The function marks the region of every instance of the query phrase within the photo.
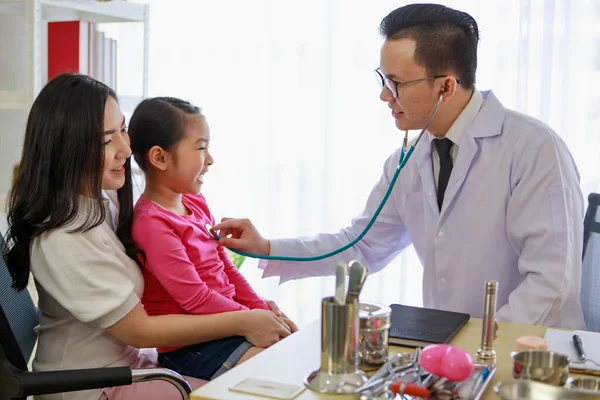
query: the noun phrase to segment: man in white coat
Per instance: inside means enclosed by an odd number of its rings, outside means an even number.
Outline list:
[[[577,168],[564,142],[552,129],[536,119],[505,108],[492,92],[480,92],[474,87],[477,62],[478,27],[471,15],[439,5],[416,4],[398,8],[382,20],[380,30],[385,39],[377,72],[382,83],[381,100],[388,104],[397,127],[402,130],[422,129],[440,100],[441,105],[400,176],[389,199],[372,228],[358,244],[332,259],[304,263],[269,261],[263,276],[280,276],[282,281],[310,276],[333,275],[337,260],[360,259],[374,272],[383,268],[412,242],[424,267],[423,304],[427,307],[465,312],[477,317],[482,317],[484,281],[499,281],[497,318],[523,323],[579,329],[585,328],[580,299],[583,205]],[[371,193],[364,211],[346,228],[336,234],[321,234],[311,238],[265,240],[247,219],[227,220],[213,227],[221,232],[221,245],[257,254],[276,256],[309,256],[323,254],[344,246],[360,234],[381,202],[397,167],[400,155],[399,149],[386,160],[382,177]]]

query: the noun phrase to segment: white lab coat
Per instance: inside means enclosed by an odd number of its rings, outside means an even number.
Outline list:
[[[484,92],[484,102],[476,117],[461,139],[458,153],[445,194],[442,211],[438,211],[430,145],[426,139],[420,142],[399,177],[391,196],[373,227],[357,245],[333,258],[314,262],[261,262],[265,277],[281,275],[281,281],[311,276],[332,275],[338,260],[360,259],[373,273],[382,269],[407,246],[413,244],[423,266],[423,305],[427,307],[465,312],[474,317],[482,317],[484,305],[484,281],[499,281],[497,319],[533,324],[579,329],[585,328],[580,300],[583,204],[577,168],[563,140],[550,128],[538,120],[505,108],[491,92]],[[271,240],[271,255],[302,256],[322,254],[338,248],[353,240],[364,228],[379,204],[397,167],[400,151],[396,150],[385,163],[383,175],[370,194],[365,210],[346,228],[336,234],[321,234],[311,238]]]

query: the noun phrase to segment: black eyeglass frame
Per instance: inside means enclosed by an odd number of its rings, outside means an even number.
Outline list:
[[[448,75],[436,75],[424,78],[417,79],[401,82],[395,81],[391,79],[386,77],[383,73],[380,68],[375,68],[374,72],[379,79],[381,90],[385,87],[389,90],[394,98],[398,98],[398,87],[403,88],[410,84],[419,82],[423,81],[427,81],[435,79],[448,77]],[[461,84],[463,82],[461,80],[457,80],[457,84]]]

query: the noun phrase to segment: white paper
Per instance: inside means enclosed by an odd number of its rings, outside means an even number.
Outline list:
[[[230,388],[231,391],[236,391],[244,393],[253,394],[287,400],[292,399],[299,395],[305,388],[303,386],[286,384],[264,380],[251,378],[247,378]]]
[[[566,355],[572,360],[569,366],[570,369],[574,369],[594,371],[600,372],[600,367],[590,360],[600,363],[600,333],[581,331],[567,331],[549,328],[546,332],[545,339],[548,343],[550,350]],[[582,341],[584,352],[588,359],[585,363],[577,362],[573,362],[579,360],[573,341],[573,334],[578,334]]]

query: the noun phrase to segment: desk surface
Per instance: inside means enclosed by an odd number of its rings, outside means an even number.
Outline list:
[[[267,399],[262,397],[233,392],[228,389],[246,378],[256,378],[303,386],[303,379],[311,372],[320,367],[320,321],[316,321],[311,324],[259,354],[251,359],[203,386],[192,393],[191,399],[232,400]],[[495,347],[497,354],[497,371],[484,397],[486,399],[497,399],[491,388],[497,382],[512,378],[512,364],[510,353],[515,350],[516,338],[523,336],[544,336],[546,328],[541,326],[527,325],[503,322],[499,322],[498,338],[495,343]],[[480,345],[482,326],[482,319],[471,319],[454,339],[451,343],[466,350],[476,359],[476,353]],[[307,389],[295,399],[302,400],[345,400],[356,399],[356,396],[347,395],[323,395]],[[402,347],[391,346],[389,351],[393,354],[402,351],[413,351]]]

